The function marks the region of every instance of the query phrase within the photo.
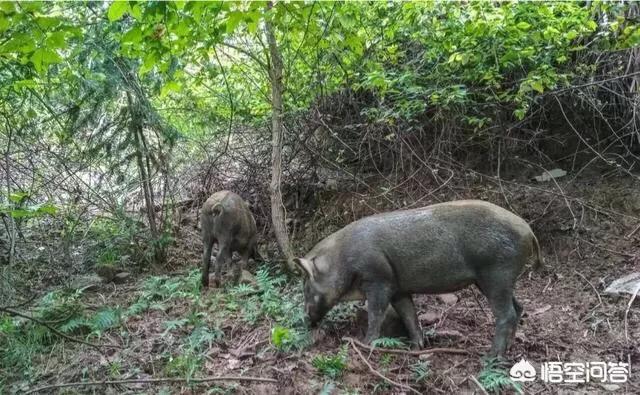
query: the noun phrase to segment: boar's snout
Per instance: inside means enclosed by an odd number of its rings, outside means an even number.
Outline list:
[[[306,315],[305,320],[309,327],[313,328],[317,327],[320,322],[325,316],[329,309],[321,303],[315,304],[309,303],[305,303],[305,311]]]

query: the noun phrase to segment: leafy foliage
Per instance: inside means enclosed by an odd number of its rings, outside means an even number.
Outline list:
[[[523,392],[520,383],[517,383],[511,380],[509,373],[503,361],[496,359],[488,359],[483,362],[483,368],[478,376],[478,380],[487,392],[492,393],[498,393],[511,388],[521,395]]]
[[[386,337],[381,337],[374,340],[371,345],[374,347],[389,348],[407,348],[407,344],[400,339],[396,338]]]
[[[413,379],[418,383],[422,383],[426,381],[429,377],[431,373],[430,362],[428,361],[418,361],[410,366],[411,373],[412,371]]]
[[[317,355],[312,361],[312,365],[323,375],[332,379],[336,379],[342,375],[347,367],[347,358],[348,356],[346,347],[342,347],[339,353],[335,355]]]
[[[240,311],[244,319],[252,325],[265,318],[276,323],[271,332],[271,342],[279,349],[283,351],[290,351],[302,348],[309,343],[309,335],[304,320],[304,313],[302,309],[302,295],[298,287],[286,286],[286,277],[281,274],[272,274],[266,266],[261,266],[256,272],[257,291],[250,286],[241,284],[230,289],[225,301],[225,307],[232,311]]]

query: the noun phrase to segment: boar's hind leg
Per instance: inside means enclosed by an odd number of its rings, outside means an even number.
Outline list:
[[[412,342],[416,347],[423,348],[424,346],[423,338],[416,312],[412,299],[410,295],[402,295],[394,298],[392,302],[393,307],[399,315],[402,321],[409,333]]]
[[[367,301],[368,319],[368,327],[365,342],[370,343],[379,337],[381,328],[385,315],[387,309],[391,299],[391,291],[388,286],[382,283],[374,283],[363,287],[364,288]]]
[[[204,252],[203,250],[202,267],[201,282],[203,287],[208,287],[209,283],[209,270],[212,250],[214,242],[214,238],[207,235],[203,238]]]
[[[508,344],[512,338],[515,332],[519,317],[519,313],[516,309],[515,299],[513,296],[513,292],[512,288],[501,288],[497,289],[491,289],[485,294],[487,297],[495,318],[495,323],[496,327],[492,347],[488,356],[503,356],[507,348]]]

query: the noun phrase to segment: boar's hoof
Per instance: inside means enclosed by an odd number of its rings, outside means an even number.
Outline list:
[[[411,349],[414,350],[420,350],[424,348],[424,343],[423,339],[421,339],[417,342],[413,341],[411,343]]]

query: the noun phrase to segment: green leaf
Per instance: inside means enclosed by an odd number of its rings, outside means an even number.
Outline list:
[[[121,42],[124,43],[138,43],[142,41],[142,32],[138,26],[135,26],[122,36]]]
[[[66,47],[65,33],[63,32],[58,31],[50,34],[45,41],[48,47],[53,49],[64,48]]]
[[[161,90],[160,97],[164,97],[170,93],[171,92],[179,92],[181,88],[181,84],[175,81],[171,81],[166,84],[165,84]]]
[[[119,1],[115,0],[117,1],[113,1],[109,7],[107,16],[110,22],[116,21],[122,18],[126,12],[130,10],[130,7],[128,1]]]
[[[578,37],[578,32],[574,30],[571,30],[565,34],[565,38],[569,40],[572,40]]]
[[[150,52],[146,56],[142,65],[139,70],[140,75],[143,75],[147,73],[153,69],[157,62],[158,58],[156,52]]]
[[[16,219],[21,218],[29,217],[33,215],[31,211],[24,209],[12,209],[14,210],[10,210],[10,213],[11,217]]]
[[[12,1],[0,1],[0,11],[2,11],[6,14],[11,14],[16,11],[13,3]]]
[[[9,194],[9,201],[14,202],[12,203],[20,204],[25,200],[29,198],[29,193],[25,192],[15,192]]]
[[[29,88],[33,89],[38,87],[38,85],[36,81],[29,79],[25,79],[27,80],[23,80],[15,81],[13,85],[15,89],[20,90],[23,88]]]
[[[172,32],[181,37],[186,36],[189,34],[190,30],[190,25],[188,20],[187,19],[183,19],[176,25],[171,29]]]
[[[37,208],[36,211],[37,213],[42,214],[56,215],[58,211],[58,208],[54,205],[50,203],[47,203]]]
[[[131,8],[130,13],[136,20],[140,21],[142,18],[142,10],[139,4],[137,4],[132,7]]]
[[[9,19],[6,18],[2,15],[0,15],[0,33],[1,33],[7,30],[10,26],[11,25]]]
[[[30,58],[30,61],[33,63],[34,67],[38,73],[44,72],[48,65],[58,63],[62,60],[59,55],[55,51],[44,48],[39,48],[34,52]]]
[[[59,17],[54,17],[42,16],[36,18],[36,22],[40,28],[44,29],[45,30],[49,30],[57,26],[62,23],[62,19]]]
[[[544,91],[544,86],[542,82],[540,81],[532,81],[530,84],[531,87],[535,90],[540,93],[543,93]]]
[[[239,11],[230,11],[227,18],[226,29],[227,34],[229,34],[233,32],[241,21],[242,21],[243,17],[243,13]]]
[[[173,1],[171,4],[178,10],[180,11],[183,10],[186,4],[186,2],[184,1]]]
[[[31,35],[24,33],[18,33],[13,36],[10,40],[0,47],[0,53],[7,53],[14,52],[29,53],[33,51],[36,47],[35,40]]]
[[[291,330],[282,326],[276,325],[272,330],[271,340],[274,345],[279,348],[286,344],[286,342],[291,340],[292,336],[291,335]]]
[[[529,23],[522,21],[523,22],[519,22],[516,26],[518,29],[526,31],[530,29],[531,25]]]

